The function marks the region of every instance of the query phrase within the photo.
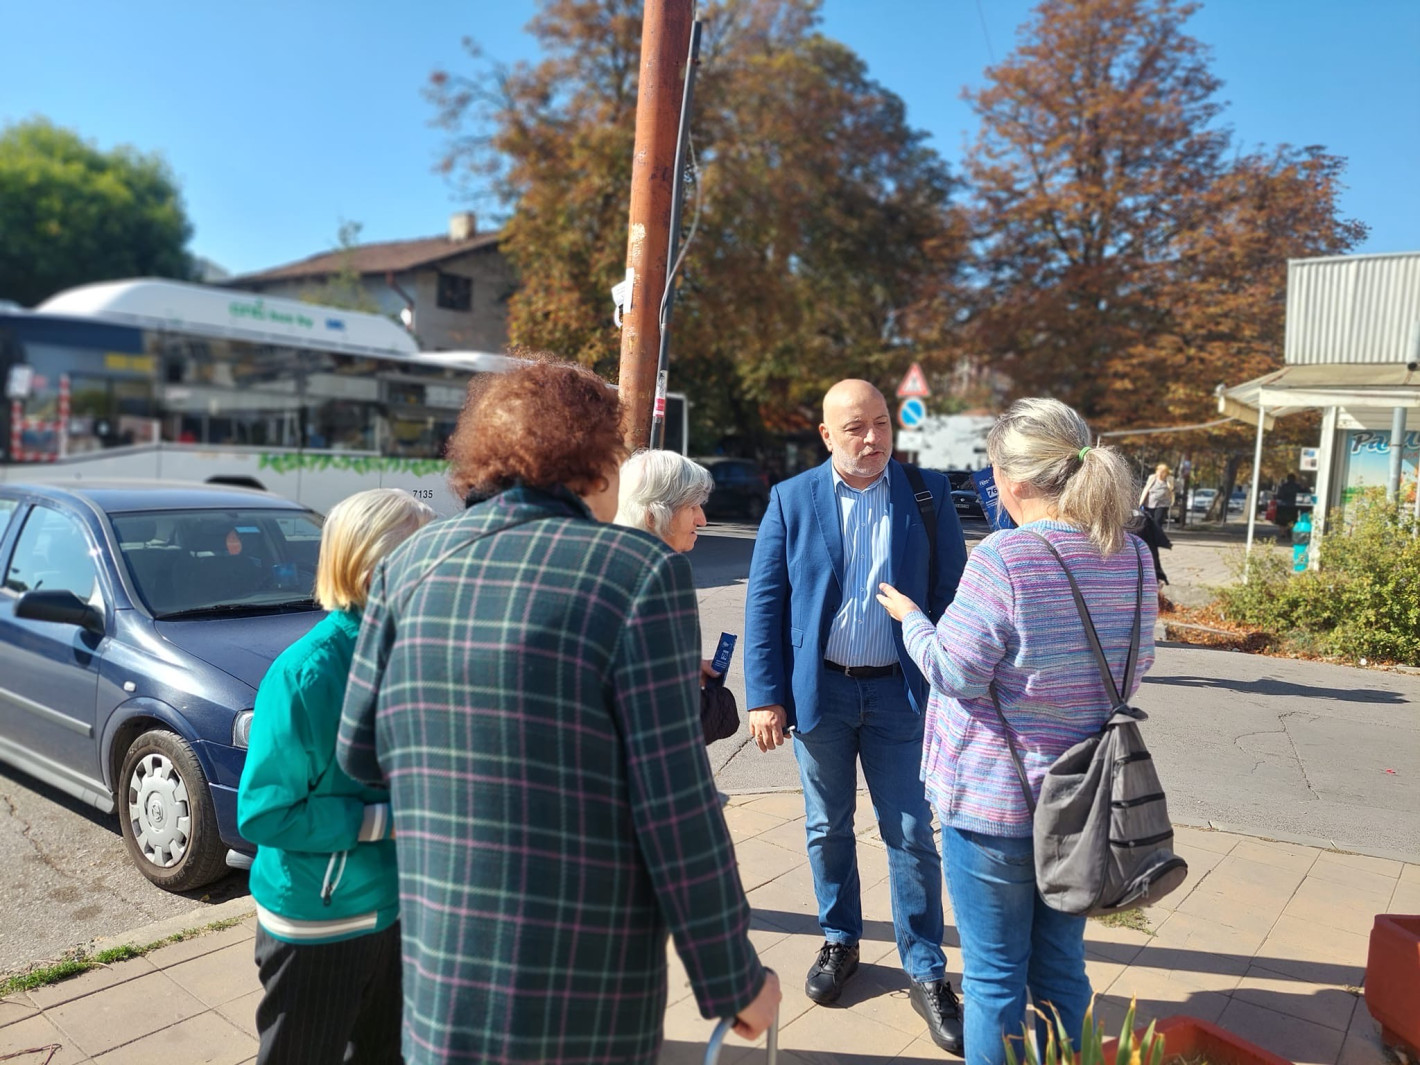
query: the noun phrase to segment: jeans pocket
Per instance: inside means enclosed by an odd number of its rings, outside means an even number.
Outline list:
[[[993,836],[964,830],[958,830],[963,840],[969,844],[982,860],[1018,869],[1034,868],[1033,840],[1029,837],[1023,838]]]

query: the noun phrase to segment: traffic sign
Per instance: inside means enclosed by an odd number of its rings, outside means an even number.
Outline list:
[[[897,397],[901,398],[930,396],[931,392],[919,363],[914,362],[900,383],[896,391]]]
[[[905,429],[914,429],[920,427],[924,421],[927,414],[925,404],[920,397],[909,397],[900,404],[898,418],[900,426]]]
[[[907,453],[919,454],[927,448],[926,438],[927,434],[919,430],[902,430],[896,435],[895,444],[896,450]]]

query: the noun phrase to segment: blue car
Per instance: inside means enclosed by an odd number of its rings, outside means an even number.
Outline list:
[[[236,798],[257,687],[273,659],[324,616],[311,597],[323,519],[303,506],[257,491],[207,485],[78,482],[72,485],[3,484],[0,494],[0,760],[118,817],[136,867],[152,882],[171,891],[191,890],[249,863],[254,848],[237,833]]]

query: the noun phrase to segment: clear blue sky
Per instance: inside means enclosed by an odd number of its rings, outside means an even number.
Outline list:
[[[260,269],[331,248],[341,219],[360,221],[365,241],[438,234],[460,202],[432,167],[442,140],[420,91],[433,67],[466,68],[459,40],[472,34],[491,56],[507,60],[536,57],[523,27],[535,8],[534,0],[422,0],[403,4],[360,0],[254,0],[241,4],[152,0],[138,5],[96,0],[43,4],[11,2],[4,16],[5,55],[0,67],[0,125],[41,114],[106,148],[121,143],[164,154],[179,177],[196,231],[192,250],[237,273]],[[1191,33],[1212,47],[1230,123],[1242,145],[1319,144],[1349,160],[1344,211],[1371,226],[1366,252],[1420,251],[1420,2],[1410,0],[1213,0],[1190,22]],[[955,164],[976,124],[960,96],[962,86],[979,84],[990,53],[1003,58],[1033,4],[1019,0],[825,0],[825,31],[862,54],[873,76],[906,99],[911,123],[930,132],[938,151]]]

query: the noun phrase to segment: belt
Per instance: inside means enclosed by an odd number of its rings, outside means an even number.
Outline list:
[[[844,666],[824,658],[823,666],[827,669],[855,679],[876,679],[896,675],[902,671],[900,665],[895,663],[883,666]]]

